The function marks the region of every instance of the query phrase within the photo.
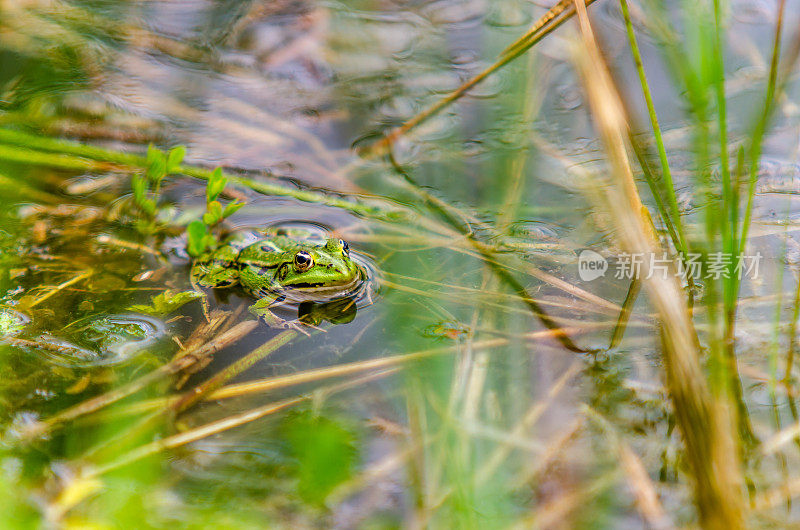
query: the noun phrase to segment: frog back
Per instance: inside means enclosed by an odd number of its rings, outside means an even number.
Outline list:
[[[240,251],[238,259],[240,285],[256,296],[262,296],[268,292],[277,292],[281,290],[281,285],[276,279],[276,273],[286,262],[291,262],[295,248],[297,244],[290,238],[282,236],[277,236],[258,241],[247,246]]]
[[[191,272],[192,281],[196,284],[205,287],[221,288],[236,286],[239,282],[239,274],[238,257],[241,250],[251,244],[256,236],[249,232],[235,234],[225,239],[216,250],[206,253],[198,258],[193,265]]]

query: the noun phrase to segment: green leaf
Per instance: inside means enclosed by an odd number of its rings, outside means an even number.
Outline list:
[[[144,201],[146,197],[146,193],[148,189],[148,183],[146,179],[141,175],[135,175],[132,179],[131,183],[133,191],[134,199],[136,204],[139,205]]]
[[[214,226],[222,220],[223,216],[222,204],[217,201],[213,201],[207,204],[207,208],[208,212],[203,215],[203,221],[206,225],[210,226]]]
[[[149,214],[154,215],[156,212],[156,204],[154,200],[146,198],[143,198],[139,204],[140,208]]]
[[[147,162],[147,167],[146,172],[148,179],[152,182],[156,183],[162,180],[166,174],[167,161],[164,153],[150,144],[148,147],[146,162]]]
[[[170,150],[167,158],[166,167],[166,174],[175,173],[180,166],[185,156],[186,152],[185,146],[179,145]]]
[[[244,202],[234,201],[228,204],[224,209],[222,213],[222,219],[226,218],[230,216],[246,204]]]
[[[128,310],[154,316],[164,316],[178,309],[187,303],[203,296],[203,293],[191,290],[187,291],[178,292],[171,290],[167,290],[162,293],[153,297],[150,305],[137,304],[129,307]]]
[[[212,233],[208,233],[203,239],[203,246],[208,250],[216,248],[218,244],[217,238]]]
[[[148,145],[146,157],[146,165],[151,166],[161,154],[161,151],[157,148],[156,148],[152,143]]]
[[[221,168],[216,168],[212,173],[207,182],[207,203],[216,200],[227,184],[227,178],[224,177]]]
[[[304,412],[287,417],[284,429],[290,452],[297,464],[295,471],[298,483],[298,494],[307,502],[321,507],[329,493],[337,486],[352,476],[357,456],[354,434],[339,421],[307,412]]]
[[[187,250],[190,255],[194,257],[197,257],[203,254],[208,247],[208,228],[201,220],[196,220],[187,225]]]
[[[204,237],[204,245],[207,249],[211,249],[216,248],[217,244],[217,239],[214,235],[213,233],[210,233]]]

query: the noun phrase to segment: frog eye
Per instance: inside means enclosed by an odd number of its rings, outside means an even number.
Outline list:
[[[338,240],[339,244],[342,248],[343,253],[345,256],[349,256],[349,252],[350,252],[349,246],[347,242],[341,239]]]
[[[294,259],[294,263],[296,268],[298,272],[303,272],[309,270],[313,266],[314,262],[313,258],[308,252],[304,251],[300,251],[295,255]]]

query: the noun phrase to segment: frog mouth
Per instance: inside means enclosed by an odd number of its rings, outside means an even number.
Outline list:
[[[286,286],[283,292],[287,298],[294,301],[319,300],[336,296],[349,294],[360,286],[362,278],[357,274],[353,279],[338,284],[307,282],[296,283],[290,286]]]

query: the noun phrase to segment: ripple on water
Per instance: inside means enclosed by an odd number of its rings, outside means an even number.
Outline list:
[[[488,10],[488,5],[486,1],[482,0],[455,1],[451,0],[439,0],[431,3],[424,7],[422,11],[422,15],[428,18],[434,26],[452,24],[464,25],[469,24],[477,24],[485,17]]]
[[[492,3],[487,16],[486,21],[488,25],[498,27],[516,27],[528,24],[532,21],[532,15],[528,6],[522,6],[513,2],[496,2]]]
[[[569,111],[575,110],[581,106],[583,102],[582,91],[574,84],[564,84],[559,87],[557,91],[557,100],[556,105],[560,110]]]
[[[781,194],[791,194],[795,195],[800,194],[800,168],[797,164],[785,163],[781,163],[774,161],[767,161],[759,165],[758,178],[756,192],[760,194],[774,193]]]
[[[13,336],[19,334],[22,330],[31,320],[24,314],[8,309],[0,309],[0,338],[4,337]]]
[[[800,194],[800,165],[772,159],[764,159],[759,162],[757,170],[756,185],[755,191],[757,195],[766,194],[790,194],[795,195]],[[715,168],[711,174],[713,182],[721,182],[722,178],[721,173],[719,168]],[[746,174],[745,179],[750,178]]]
[[[771,23],[777,15],[777,2],[773,0],[733,0],[731,7],[731,14],[737,21],[747,24],[762,24]]]
[[[72,342],[59,337],[46,334],[39,337],[34,341],[40,345],[34,350],[49,359],[52,363],[68,366],[86,367],[119,364],[150,348],[166,336],[166,327],[160,320],[147,316],[135,314],[126,314],[100,317],[78,330]]]

